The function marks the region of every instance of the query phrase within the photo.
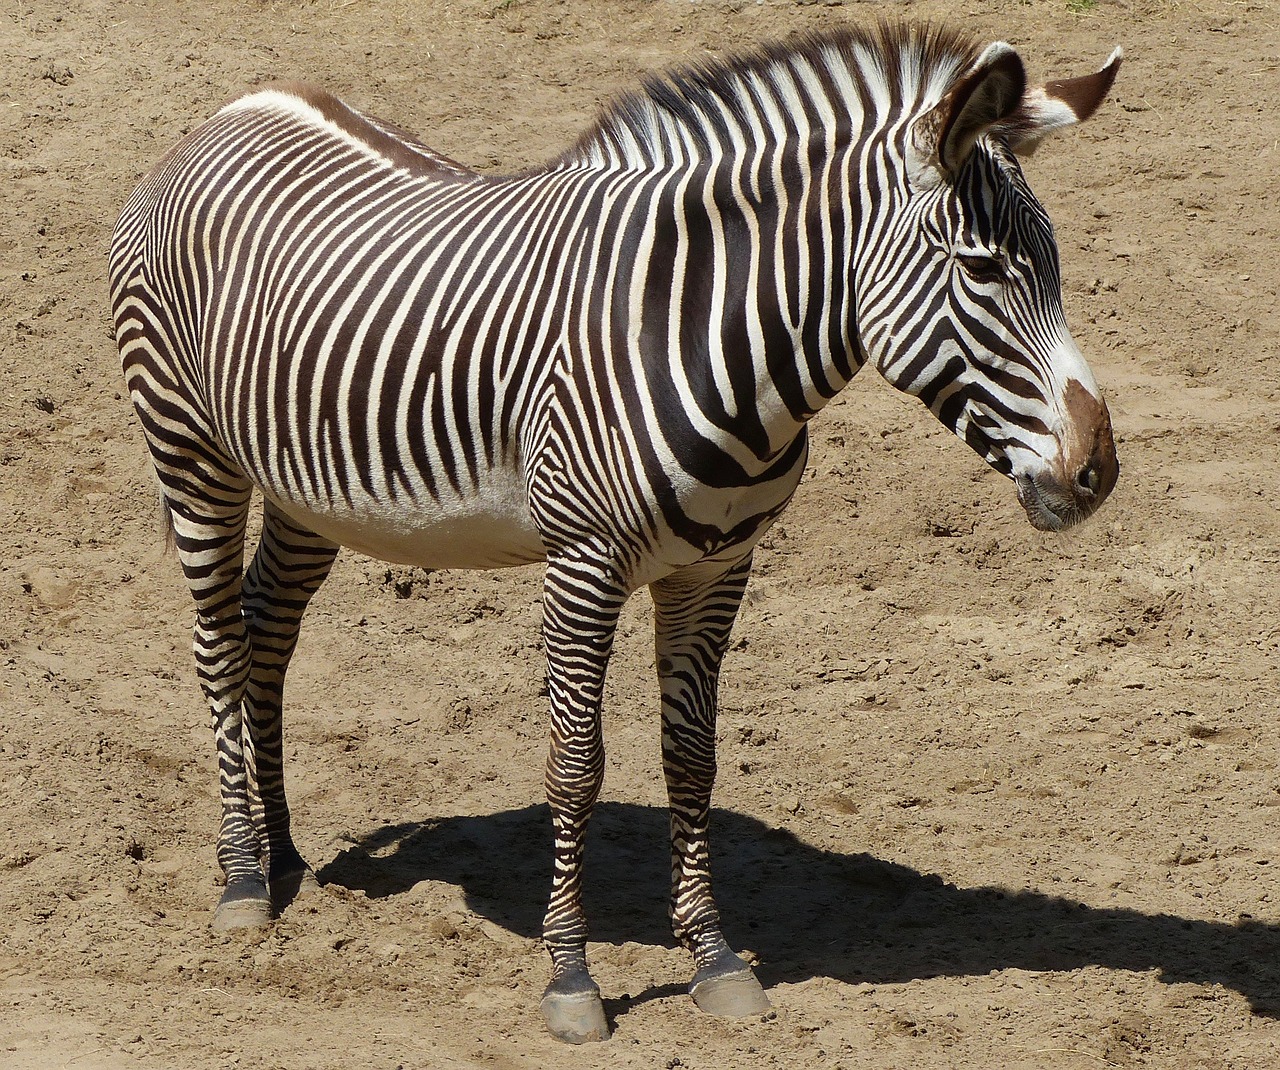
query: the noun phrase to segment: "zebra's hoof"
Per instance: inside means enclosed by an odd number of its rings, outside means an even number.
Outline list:
[[[279,875],[272,874],[269,883],[271,905],[277,914],[298,900],[319,892],[321,886],[314,872],[304,864],[301,868]]]
[[[721,1017],[744,1017],[768,1013],[771,1009],[770,1000],[749,966],[735,956],[731,956],[738,966],[726,971],[719,961],[713,968],[697,971],[689,990],[697,1006],[706,1013]]]
[[[569,975],[549,985],[541,1001],[541,1009],[549,1031],[559,1040],[573,1044],[580,1044],[608,1040],[610,1035],[598,987],[586,976],[584,980],[575,975]]]
[[[264,881],[246,880],[228,884],[215,911],[212,924],[214,929],[220,931],[254,927],[266,927],[273,919],[272,904]]]

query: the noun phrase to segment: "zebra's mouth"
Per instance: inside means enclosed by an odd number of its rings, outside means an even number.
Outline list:
[[[1068,497],[1055,492],[1030,475],[1019,475],[1014,478],[1018,500],[1023,507],[1032,526],[1041,531],[1062,531],[1087,518],[1088,512]]]

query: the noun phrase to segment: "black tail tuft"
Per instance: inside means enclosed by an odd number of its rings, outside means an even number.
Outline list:
[[[175,529],[172,509],[167,499],[162,493],[159,498],[161,513],[161,519],[164,531],[165,541],[165,554],[170,555],[175,551],[176,545]]]

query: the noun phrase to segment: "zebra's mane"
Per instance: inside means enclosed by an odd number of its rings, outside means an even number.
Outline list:
[[[657,163],[666,157],[673,137],[709,152],[727,143],[734,131],[748,129],[753,98],[763,86],[783,102],[795,95],[797,84],[819,82],[829,103],[853,118],[855,127],[866,112],[938,99],[960,74],[976,61],[980,50],[973,40],[957,31],[927,23],[882,22],[871,28],[851,27],[808,33],[732,56],[696,62],[644,78],[639,89],[625,93],[606,106],[576,144],[556,163],[609,162]]]

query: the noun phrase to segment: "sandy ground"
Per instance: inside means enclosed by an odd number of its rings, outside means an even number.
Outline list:
[[[547,969],[537,934],[548,877],[538,571],[414,574],[346,554],[313,607],[291,679],[287,757],[298,840],[327,887],[261,934],[214,935],[216,794],[211,741],[189,654],[190,600],[163,548],[141,439],[122,391],[105,305],[104,256],[111,225],[132,184],[178,137],[228,98],[276,77],[313,79],[482,170],[513,169],[553,155],[586,123],[598,104],[649,67],[886,10],[881,4],[463,1],[452,3],[8,0],[0,13],[0,757],[0,1066],[13,1070],[115,1068],[677,1067],[1262,1068],[1280,1065],[1280,725],[1276,719],[1280,549],[1274,487],[1280,428],[1277,298],[1280,23],[1273,3],[1175,0],[921,3],[891,8],[1015,42],[1042,78],[1093,70],[1118,42],[1128,55],[1112,99],[1091,124],[1040,151],[1027,170],[1059,227],[1070,321],[1111,401],[1123,467],[1121,486],[1095,521],[1064,538],[1033,533],[1006,483],[920,409],[868,374],[814,422],[812,468],[792,508],[767,540],[724,672],[716,847],[718,888],[730,940],[749,949],[777,1007],[770,1020],[729,1022],[701,1016],[682,992],[690,966],[665,931],[665,829],[646,598],[629,605],[609,685],[607,794],[594,827],[588,894],[595,966],[617,1034],[608,1045],[570,1050],[546,1036],[536,1007]]]

